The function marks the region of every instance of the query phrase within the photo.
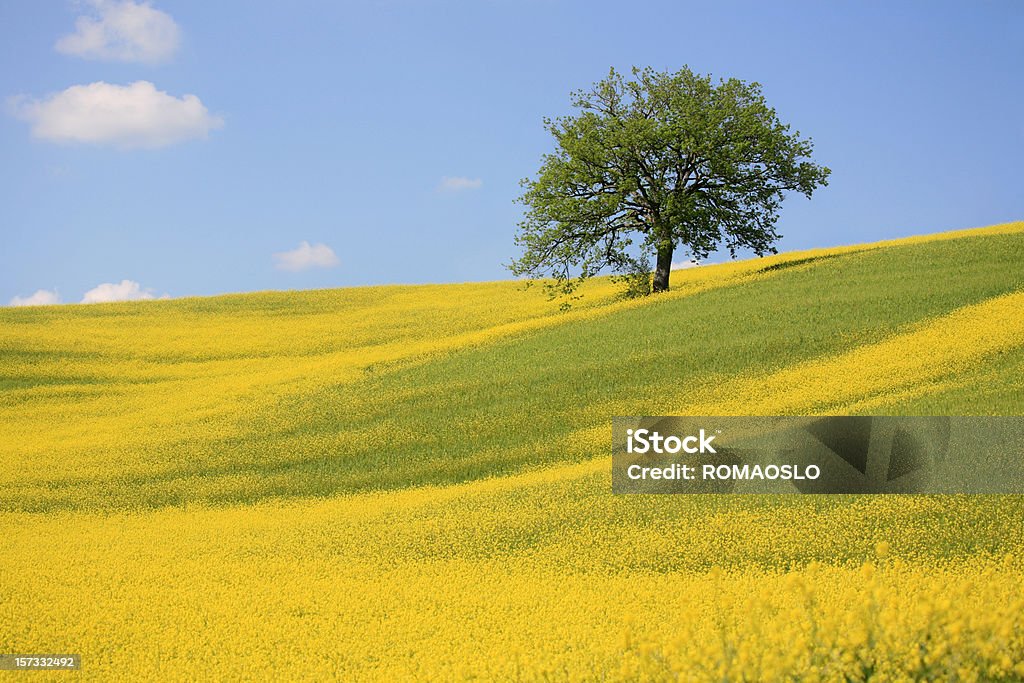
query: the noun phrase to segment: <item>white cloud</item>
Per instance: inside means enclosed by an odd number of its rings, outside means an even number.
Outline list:
[[[454,176],[456,177],[443,176],[437,190],[444,192],[458,192],[479,189],[482,185],[482,180],[478,178],[473,179],[466,177]]]
[[[138,81],[124,87],[100,81],[85,85],[76,85],[39,101],[21,96],[12,98],[9,103],[14,115],[30,122],[33,136],[53,142],[107,144],[122,148],[156,148],[191,139],[206,138],[209,132],[223,126],[223,118],[210,114],[197,96],[188,94],[178,98],[157,90],[152,82]]]
[[[83,58],[108,61],[139,62],[154,64],[164,62],[171,58],[177,49],[180,41],[180,29],[171,16],[154,8],[147,2],[138,3],[130,0],[92,0],[88,3],[92,8],[91,16],[79,16],[75,23],[75,32],[61,37],[54,46],[58,52]]]
[[[676,262],[671,263],[671,270],[687,269],[688,268],[696,267],[702,265],[698,262],[693,260],[686,260],[688,261]]]
[[[62,302],[56,290],[52,291],[41,289],[27,297],[16,296],[11,299],[9,305],[17,307],[20,306],[31,306],[54,305]]]
[[[86,292],[81,302],[85,304],[141,300],[150,300],[155,298],[150,288],[143,289],[139,283],[134,281],[125,279],[118,284],[110,283],[103,283]]]
[[[276,269],[290,271],[300,271],[315,268],[326,268],[333,267],[339,264],[339,260],[333,250],[327,245],[320,243],[311,246],[307,241],[302,241],[296,249],[273,254]]]

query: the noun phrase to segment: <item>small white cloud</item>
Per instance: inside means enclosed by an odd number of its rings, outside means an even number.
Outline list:
[[[124,87],[100,81],[85,85],[75,85],[41,100],[20,96],[9,99],[9,106],[15,116],[30,122],[33,136],[50,142],[104,144],[122,148],[156,148],[192,139],[205,139],[210,131],[223,127],[223,118],[211,114],[197,96],[188,94],[179,98],[157,90],[152,82],[138,81]]]
[[[671,270],[687,269],[688,268],[696,267],[702,265],[698,262],[693,260],[686,260],[688,261],[676,262],[671,263]]]
[[[443,176],[437,190],[444,192],[458,192],[479,189],[482,185],[482,179],[456,176],[455,177]]]
[[[273,254],[276,269],[290,271],[300,271],[315,268],[328,268],[337,266],[340,262],[335,253],[329,246],[321,243],[311,245],[306,241],[302,241],[296,249]]]
[[[150,300],[155,298],[150,288],[143,289],[139,283],[134,281],[125,279],[118,284],[110,283],[103,283],[86,292],[81,302],[85,304],[141,300]]]
[[[43,289],[39,289],[33,294],[27,297],[16,296],[11,299],[9,305],[17,307],[24,306],[39,306],[60,304],[61,300],[56,290],[52,291]]]
[[[58,52],[87,59],[155,64],[167,61],[177,50],[180,40],[180,29],[171,16],[154,8],[147,2],[136,3],[130,0],[91,0],[89,4],[93,10],[89,16],[81,16],[76,19],[75,32],[61,37],[54,46]]]

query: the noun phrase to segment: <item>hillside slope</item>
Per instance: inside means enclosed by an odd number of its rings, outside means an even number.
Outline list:
[[[356,289],[245,295],[178,301],[0,311],[0,381],[7,385],[0,404],[6,455],[0,468],[0,507],[13,509],[156,507],[189,502],[250,502],[270,496],[321,496],[367,489],[450,483],[603,454],[610,415],[835,412],[861,410],[914,411],[915,401],[936,401],[994,360],[1013,364],[1022,341],[1019,301],[993,302],[1024,288],[1024,239],[1019,225],[863,247],[797,253],[677,272],[674,293],[634,302],[617,302],[607,280],[592,284],[579,310],[561,315],[540,293],[512,283]],[[849,382],[878,364],[865,353],[891,357],[913,339],[925,347],[913,352],[924,365],[908,378],[888,374],[869,387]],[[986,382],[986,403],[969,402],[960,411],[1013,411],[1020,374]],[[975,320],[955,318],[928,338],[919,326],[978,304]],[[958,329],[985,332],[987,324],[994,333],[957,347]],[[590,428],[602,435],[594,441],[580,435]]]
[[[817,672],[826,680],[1024,677],[1024,502],[1013,496],[613,496],[610,492],[610,416],[620,414],[871,413],[1019,414],[1024,406],[1024,223],[680,270],[669,295],[621,302],[607,280],[591,283],[580,306],[568,314],[516,283],[354,289],[0,311],[0,639],[9,651],[81,652],[84,676],[91,679],[250,678],[274,670],[295,679],[595,679],[774,680]]]

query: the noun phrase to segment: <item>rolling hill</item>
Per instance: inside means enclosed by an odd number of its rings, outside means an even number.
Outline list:
[[[85,676],[100,679],[260,678],[272,669],[287,678],[678,679],[775,679],[819,673],[826,680],[1024,677],[1024,501],[1014,496],[615,496],[610,493],[610,419],[617,414],[1019,414],[1024,406],[1024,222],[878,243],[800,252],[676,271],[671,293],[624,301],[608,279],[593,280],[567,314],[520,282],[373,287],[0,311],[0,640],[7,651],[81,652]]]

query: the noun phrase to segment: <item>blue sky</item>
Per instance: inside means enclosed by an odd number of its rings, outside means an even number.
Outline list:
[[[831,183],[810,201],[796,195],[785,203],[779,225],[784,249],[849,243],[1024,219],[1024,4],[1019,2],[695,3],[562,2],[558,0],[503,2],[152,2],[148,9],[118,1],[0,1],[0,231],[0,305],[44,289],[70,301],[391,283],[506,279],[520,207],[518,180],[534,173],[551,143],[541,117],[568,113],[568,93],[602,78],[610,66],[648,65],[758,81],[782,119],[816,141],[816,159],[832,168]]]

